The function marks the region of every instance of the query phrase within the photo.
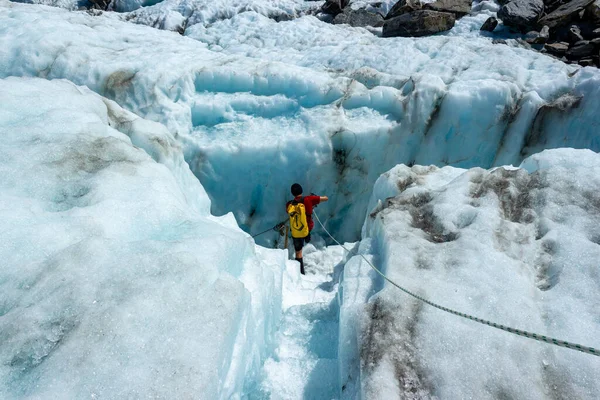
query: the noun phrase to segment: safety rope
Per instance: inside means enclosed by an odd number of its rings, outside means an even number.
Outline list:
[[[264,231],[255,235],[252,235],[253,238],[257,237],[272,230],[274,230],[279,231],[285,224],[288,220],[287,219],[283,221],[275,225],[275,226]]]
[[[376,272],[388,282],[405,293],[429,305],[441,310],[488,326],[531,339],[548,343],[589,354],[597,356],[600,356],[600,351],[594,348],[573,343],[522,330],[509,327],[479,318],[444,307],[415,294],[399,285],[390,279],[370,262],[364,255],[359,254],[370,266]],[[320,220],[315,211],[313,213],[320,225],[333,241],[343,248],[346,252],[351,253],[348,249],[336,240],[325,227]]]

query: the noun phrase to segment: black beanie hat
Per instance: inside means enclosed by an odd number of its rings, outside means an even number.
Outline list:
[[[298,196],[302,194],[303,192],[303,190],[300,184],[296,183],[294,183],[291,187],[291,192],[293,196]]]

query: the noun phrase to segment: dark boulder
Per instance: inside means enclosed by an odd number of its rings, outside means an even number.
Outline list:
[[[544,0],[545,8],[545,14],[548,14],[554,11],[558,8],[572,1],[573,0]]]
[[[584,19],[596,22],[600,22],[600,0],[597,0],[592,3],[586,7],[585,12]]]
[[[569,48],[569,44],[564,42],[557,42],[555,43],[547,44],[543,47],[547,52],[556,56],[563,56],[567,52]]]
[[[494,17],[489,17],[485,22],[480,29],[482,31],[486,31],[493,32],[495,28],[496,28],[498,24],[498,20]]]
[[[419,10],[423,7],[419,0],[400,0],[395,4],[385,17],[386,20],[408,13]]]
[[[502,19],[504,25],[514,27],[524,31],[531,27],[535,26],[537,22],[544,10],[544,4],[542,0],[514,0],[503,6],[498,13],[498,18]]]
[[[519,38],[518,37],[515,41],[516,47],[523,48],[528,50],[532,50],[533,48],[526,40]]]
[[[567,42],[574,43],[583,39],[588,40],[593,38],[593,31],[595,26],[586,21],[577,21],[577,23],[570,23],[566,25],[559,26],[551,29],[551,37],[557,41],[563,41]]]
[[[576,43],[568,50],[566,54],[567,58],[572,59],[579,59],[587,56],[591,56],[595,53],[596,47],[590,42],[585,40]]]
[[[109,7],[111,2],[111,0],[90,0],[91,7],[89,8],[106,11]]]
[[[578,64],[585,67],[586,66],[595,66],[596,64],[595,60],[592,58],[585,58],[578,61]]]
[[[349,7],[346,7],[343,12],[337,15],[333,20],[333,24],[347,24],[351,26],[356,27],[377,26],[381,24],[384,18],[379,14],[370,12],[364,9],[353,10]]]
[[[456,17],[459,18],[470,13],[472,8],[472,0],[438,0],[432,3],[428,3],[423,5],[423,9],[427,9],[435,11],[444,12],[449,12],[455,14]]]
[[[342,12],[343,9],[348,5],[349,1],[350,0],[326,0],[325,4],[322,6],[321,10],[323,13],[328,14],[336,15]]]
[[[567,24],[579,17],[580,12],[586,9],[595,0],[574,0],[561,6],[552,12],[540,19],[539,23],[542,25],[547,25],[552,29],[559,26]]]
[[[409,37],[417,37],[430,35],[449,30],[454,26],[455,18],[453,14],[433,11],[429,10],[419,10],[390,19],[384,23],[382,37],[392,37],[396,36]]]
[[[527,43],[532,44],[542,44],[546,43],[549,39],[549,27],[545,26],[539,31],[541,32],[534,31],[528,32],[526,35],[526,39]]]

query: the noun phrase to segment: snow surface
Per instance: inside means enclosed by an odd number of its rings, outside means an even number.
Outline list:
[[[310,15],[278,23],[253,10],[207,24],[197,23],[186,30],[187,39],[177,34],[120,22],[109,12],[95,17],[83,12],[68,13],[64,10],[0,2],[0,74],[67,79],[87,87],[145,118],[165,124],[183,145],[186,159],[213,201],[211,210],[219,216],[231,211],[244,230],[257,234],[285,218],[283,209],[273,212],[272,204],[285,202],[291,182],[298,181],[310,192],[337,195],[321,208],[323,215],[332,216],[331,227],[341,240],[358,239],[372,185],[379,175],[399,163],[470,166],[518,165],[523,157],[546,148],[569,146],[600,150],[598,106],[600,74],[597,69],[569,66],[547,56],[521,48],[493,44],[488,36],[466,37],[461,32],[426,38],[379,38],[365,29],[327,24]],[[274,236],[260,236],[260,243],[273,244]],[[212,12],[221,8],[220,1],[206,10]],[[264,3],[282,8],[284,3]]]
[[[304,254],[305,266],[307,275],[300,275],[298,262],[289,261],[283,280],[283,305],[284,309],[281,326],[275,341],[276,347],[271,358],[266,361],[258,380],[248,393],[248,399],[339,399],[338,348],[338,302],[336,297],[339,277],[347,256],[340,246],[321,247],[310,244],[305,247]]]
[[[597,398],[599,369],[590,356],[520,338],[419,305],[382,281],[362,258],[345,256],[339,247],[324,248],[323,231],[305,251],[309,275],[300,279],[295,262],[285,262],[285,252],[259,248],[245,232],[258,233],[282,220],[291,182],[298,181],[310,192],[331,196],[316,212],[340,241],[362,240],[351,249],[380,266],[395,280],[439,303],[502,323],[597,347],[598,247],[598,156],[590,151],[559,150],[525,158],[546,148],[571,147],[600,150],[600,71],[572,66],[525,48],[506,31],[507,45],[497,45],[478,27],[499,8],[493,1],[474,2],[474,13],[459,20],[451,32],[426,38],[379,38],[378,31],[328,24],[309,14],[323,2],[243,0],[116,1],[116,12],[74,11],[0,1],[0,211],[8,229],[0,231],[0,398],[283,398]],[[80,5],[72,0],[33,0],[73,10]],[[261,244],[281,244],[275,232],[256,239]],[[394,4],[386,0],[377,7],[383,12]]]
[[[375,185],[361,245],[370,244],[370,252],[389,278],[410,290],[444,306],[502,324],[597,348],[600,325],[597,309],[600,299],[600,207],[600,155],[587,150],[560,149],[544,151],[525,160],[519,169],[460,169],[399,165],[383,175]],[[364,399],[405,398],[547,399],[562,398],[593,399],[598,398],[600,365],[594,356],[534,341],[471,322],[433,308],[408,296],[369,273],[364,261],[355,256],[345,265],[343,285],[344,303],[340,311],[340,349],[350,346],[345,359],[341,359],[342,383],[357,386]],[[357,361],[356,354],[360,354],[360,371],[352,370]]]
[[[151,7],[144,7],[135,12],[124,15],[127,21],[156,27],[162,29],[171,29],[168,27],[160,26],[161,22],[170,19],[178,17],[185,21],[183,27],[189,27],[196,24],[211,24],[217,21],[231,18],[238,14],[249,12],[253,12],[276,21],[293,19],[309,12],[315,12],[323,5],[325,1],[281,0],[272,0],[268,1],[260,0],[163,0]],[[116,0],[115,7],[117,11],[132,11],[141,7],[137,0]]]
[[[256,374],[269,349],[280,315],[282,274],[286,252],[256,247],[250,237],[239,229],[231,215],[219,218],[209,215],[210,199],[185,162],[179,145],[163,125],[140,118],[86,88],[64,81],[23,78],[0,79],[0,218],[3,222],[0,240],[0,399],[32,398],[197,398],[208,399],[240,397],[245,378]]]

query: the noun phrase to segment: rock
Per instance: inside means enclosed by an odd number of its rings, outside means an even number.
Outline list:
[[[544,10],[544,4],[542,0],[513,0],[502,7],[498,13],[498,18],[502,19],[504,25],[518,28],[522,30],[535,26],[542,13]]]
[[[325,4],[322,6],[321,11],[324,13],[329,14],[336,15],[342,12],[342,11],[348,4],[349,0],[326,0]]]
[[[586,66],[594,66],[595,64],[594,60],[591,58],[585,58],[578,61],[578,64],[585,67]]]
[[[337,15],[333,20],[333,24],[349,24],[350,26],[357,27],[376,26],[383,21],[383,17],[377,13],[370,12],[364,9],[353,10],[349,7],[346,7],[343,12]]]
[[[525,37],[527,43],[532,44],[543,44],[547,42],[549,38],[549,28],[545,25],[540,32],[532,31],[527,33]]]
[[[595,46],[588,41],[584,40],[576,43],[568,50],[566,54],[567,58],[572,59],[577,59],[594,54]]]
[[[518,47],[530,50],[532,49],[532,46],[526,41],[522,39],[518,38],[514,40],[517,48]]]
[[[596,21],[600,21],[600,0],[595,0],[595,1],[586,7],[585,12],[584,18],[588,20]]]
[[[453,14],[433,11],[429,10],[419,10],[396,17],[386,21],[383,26],[382,37],[389,37],[397,36],[408,37],[414,37],[425,36],[449,30],[454,26],[455,18]]]
[[[568,34],[568,38],[570,43],[575,43],[585,39],[582,36],[580,28],[576,25],[572,25],[569,29]]]
[[[567,2],[566,0],[544,0],[546,14],[547,14],[555,10]]]
[[[487,19],[480,29],[482,31],[486,31],[493,32],[496,27],[497,27],[498,23],[497,19],[493,17],[491,17]]]
[[[91,8],[99,10],[104,10],[104,11],[108,10],[108,8],[111,2],[111,0],[90,0],[90,2],[92,5],[92,7]]]
[[[507,44],[506,40],[502,39],[493,39],[492,42],[492,44],[500,44],[507,45]]]
[[[590,41],[590,44],[591,42],[594,46],[599,47],[600,47],[600,38],[595,38]]]
[[[578,21],[578,22],[556,27],[551,29],[551,37],[557,41],[564,41],[572,43],[582,40],[588,40],[593,38],[592,32],[595,26],[586,21]]]
[[[294,19],[294,16],[289,14],[283,13],[270,13],[267,17],[279,23],[280,22],[290,21]]]
[[[432,3],[428,3],[423,5],[423,9],[427,9],[435,11],[444,12],[449,12],[455,14],[456,17],[459,18],[470,13],[472,6],[472,0],[438,0]]]
[[[561,6],[552,12],[540,19],[539,23],[542,25],[548,25],[551,29],[561,25],[565,25],[572,21],[574,18],[578,17],[578,13],[583,10],[595,0],[574,0]]]
[[[600,28],[593,30],[592,35],[592,37],[600,37]]]
[[[600,27],[600,22],[595,24],[588,21],[583,21],[578,23],[579,26],[581,30],[582,35],[586,40],[594,38],[593,32],[596,28]]]
[[[569,48],[569,44],[564,42],[555,42],[557,43],[546,44],[544,48],[548,53],[558,56],[559,56],[565,55]]]
[[[388,13],[385,18],[386,20],[408,13],[419,10],[423,7],[419,0],[401,0],[396,3]]]

